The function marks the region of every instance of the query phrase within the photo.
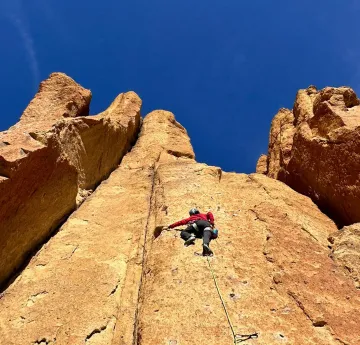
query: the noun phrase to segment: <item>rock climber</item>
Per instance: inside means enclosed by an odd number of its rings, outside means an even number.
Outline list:
[[[181,238],[185,241],[183,245],[188,246],[194,244],[196,238],[203,238],[203,256],[209,256],[213,255],[213,253],[209,246],[211,239],[217,238],[217,229],[215,232],[214,225],[214,218],[213,213],[209,212],[205,214],[200,213],[198,209],[192,208],[189,212],[190,217],[179,221],[172,224],[164,228],[171,229],[183,225],[187,225],[187,228],[181,232]]]

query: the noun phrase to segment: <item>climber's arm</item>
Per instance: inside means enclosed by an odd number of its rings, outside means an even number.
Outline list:
[[[183,225],[185,225],[190,221],[192,220],[190,218],[186,218],[186,219],[181,220],[170,225],[169,226],[170,229]]]

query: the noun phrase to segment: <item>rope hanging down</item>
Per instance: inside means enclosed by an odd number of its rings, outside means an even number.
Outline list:
[[[246,335],[236,334],[229,315],[224,301],[222,296],[213,270],[210,261],[209,256],[207,256],[207,260],[215,285],[217,291],[220,299],[227,318],[233,337],[234,344],[238,344],[245,341],[250,339],[254,339],[258,338],[258,333],[255,333]]]

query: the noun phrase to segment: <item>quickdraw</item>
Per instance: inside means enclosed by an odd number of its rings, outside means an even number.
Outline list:
[[[258,338],[258,333],[254,333],[252,334],[244,335],[236,334],[235,337],[235,344],[243,342],[250,339],[254,339]]]

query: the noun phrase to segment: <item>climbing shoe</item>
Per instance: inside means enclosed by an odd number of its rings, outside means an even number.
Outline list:
[[[194,244],[194,243],[196,239],[197,238],[193,235],[191,235],[191,237],[184,242],[184,246],[186,246],[186,247],[190,245]]]
[[[213,251],[210,249],[209,245],[205,244],[203,244],[203,256],[211,256],[213,255]]]

